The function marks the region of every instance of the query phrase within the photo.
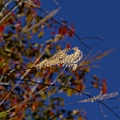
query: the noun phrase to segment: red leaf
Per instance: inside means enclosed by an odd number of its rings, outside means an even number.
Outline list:
[[[51,34],[54,35],[55,33],[56,32],[52,31]]]
[[[40,7],[40,1],[39,0],[35,0],[35,3],[38,4],[36,5]]]
[[[101,80],[103,81],[101,82],[106,83],[106,79],[105,78]]]
[[[26,109],[27,108],[27,104],[23,104],[21,107],[21,109],[22,111]]]
[[[63,64],[60,64],[60,68],[62,68]]]
[[[62,35],[63,37],[66,33],[67,35],[67,28],[64,26],[62,26],[62,27],[58,29],[58,33]]]
[[[0,26],[0,32],[3,32],[4,30],[4,26]]]
[[[73,37],[75,33],[74,29],[70,29],[69,32],[69,36],[72,37]]]
[[[67,43],[66,46],[67,50],[68,49],[71,47],[70,43]]]

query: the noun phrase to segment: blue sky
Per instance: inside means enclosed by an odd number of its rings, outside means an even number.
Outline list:
[[[61,6],[61,8],[59,12],[55,17],[58,21],[62,18],[70,23],[74,23],[76,29],[76,33],[81,37],[97,36],[102,38],[103,40],[104,38],[104,42],[98,41],[100,40],[94,39],[84,40],[85,43],[92,47],[93,47],[93,52],[96,52],[100,50],[103,52],[106,50],[111,49],[115,49],[115,51],[105,58],[104,57],[100,63],[100,67],[98,70],[97,68],[92,70],[92,74],[93,73],[97,74],[101,79],[106,77],[108,86],[108,92],[113,92],[117,91],[120,92],[120,86],[119,88],[120,82],[120,65],[119,61],[120,57],[120,1],[118,0],[55,0],[59,2],[59,6]],[[87,115],[90,120],[117,120],[116,116],[115,116],[108,110],[104,107],[103,108],[104,113],[109,117],[105,118],[104,118],[100,111],[100,106],[96,103],[87,103],[85,104],[73,104],[66,107],[68,109],[72,109],[73,107],[77,109],[82,108],[82,107],[86,109]],[[52,0],[46,1],[48,0],[41,0],[41,6],[45,11],[49,10],[50,11],[57,8],[59,7]],[[81,45],[75,36],[73,39],[69,39],[70,43],[74,46],[79,46],[81,49]],[[113,107],[120,106],[120,102],[115,101],[117,100],[112,101],[113,100],[106,102],[110,107],[110,105]],[[116,109],[115,111],[120,115],[120,109]],[[70,101],[74,101],[76,99],[72,97]],[[84,52],[83,50],[83,54],[85,54]],[[68,101],[68,99],[65,100]]]

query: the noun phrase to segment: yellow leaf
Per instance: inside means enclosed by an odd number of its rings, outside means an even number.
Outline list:
[[[38,38],[40,38],[44,35],[44,31],[42,31],[38,34]]]
[[[67,94],[69,97],[73,94],[73,90],[71,89],[67,89]]]
[[[38,31],[38,27],[34,27],[32,31],[33,35],[34,34]]]

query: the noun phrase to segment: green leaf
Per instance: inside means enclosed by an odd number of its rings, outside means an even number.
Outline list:
[[[5,119],[8,113],[6,112],[0,112],[0,120]]]

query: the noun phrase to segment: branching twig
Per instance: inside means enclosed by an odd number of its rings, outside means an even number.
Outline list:
[[[101,101],[106,100],[107,100],[114,97],[118,94],[117,92],[113,93],[109,93],[105,95],[101,95],[101,98],[100,95],[99,95],[95,97],[90,96],[92,95],[85,93],[87,92],[80,91],[74,88],[67,86],[55,85],[54,83],[56,82],[54,82],[50,84],[38,83],[30,80],[26,80],[32,82],[36,84],[40,84],[46,86],[44,87],[40,90],[34,94],[29,98],[26,99],[20,103],[21,104],[25,103],[26,102],[31,98],[36,95],[48,88],[48,86],[52,87],[52,86],[56,87],[60,87],[61,88],[62,87],[63,88],[75,90],[76,92],[80,93],[89,97],[88,99],[76,101],[77,102],[76,103],[92,102],[93,102],[93,100],[99,103],[104,106],[108,109],[119,119],[120,119],[120,116],[113,111],[112,108],[111,108]],[[8,112],[17,107],[19,104],[18,104],[16,105],[12,108],[6,111]],[[68,103],[65,105],[69,104],[71,104],[75,103],[75,102],[70,102],[72,103]]]
[[[2,23],[13,11],[17,8],[21,1],[20,1],[18,2],[17,3],[5,16],[0,20],[0,23]]]
[[[59,8],[55,10],[54,10],[48,14],[47,15],[47,16],[43,18],[40,22],[36,23],[35,25],[30,27],[31,28],[26,29],[22,29],[21,33],[22,31],[22,33],[26,33],[34,28],[39,26],[43,24],[49,19],[58,13],[58,12],[60,8]]]
[[[54,86],[55,83],[55,84],[58,78],[62,74],[65,69],[65,68],[59,73],[59,75],[57,76],[54,81],[49,84],[44,84],[42,83],[42,85],[44,85],[44,87],[41,89],[40,90],[32,95],[20,103],[16,105],[11,108],[9,110],[5,111],[9,113],[13,109],[16,108],[18,106],[28,101],[27,101],[36,95],[43,91],[46,90],[49,86]],[[32,81],[30,80],[32,83],[39,84],[39,83],[37,83],[38,82]],[[21,80],[24,80],[24,79],[17,79],[21,81]],[[29,81],[29,80],[28,80]],[[41,84],[41,83],[40,84]]]
[[[4,11],[6,7],[10,4],[12,0],[8,0],[8,3],[7,1],[1,11],[2,13]]]
[[[27,70],[21,78],[11,90],[0,103],[1,106],[3,103],[9,96],[12,92],[17,86],[24,77],[29,73],[31,69]],[[36,59],[32,66],[30,67],[34,67],[34,66],[39,60],[42,56],[41,54],[37,59],[36,57]]]

